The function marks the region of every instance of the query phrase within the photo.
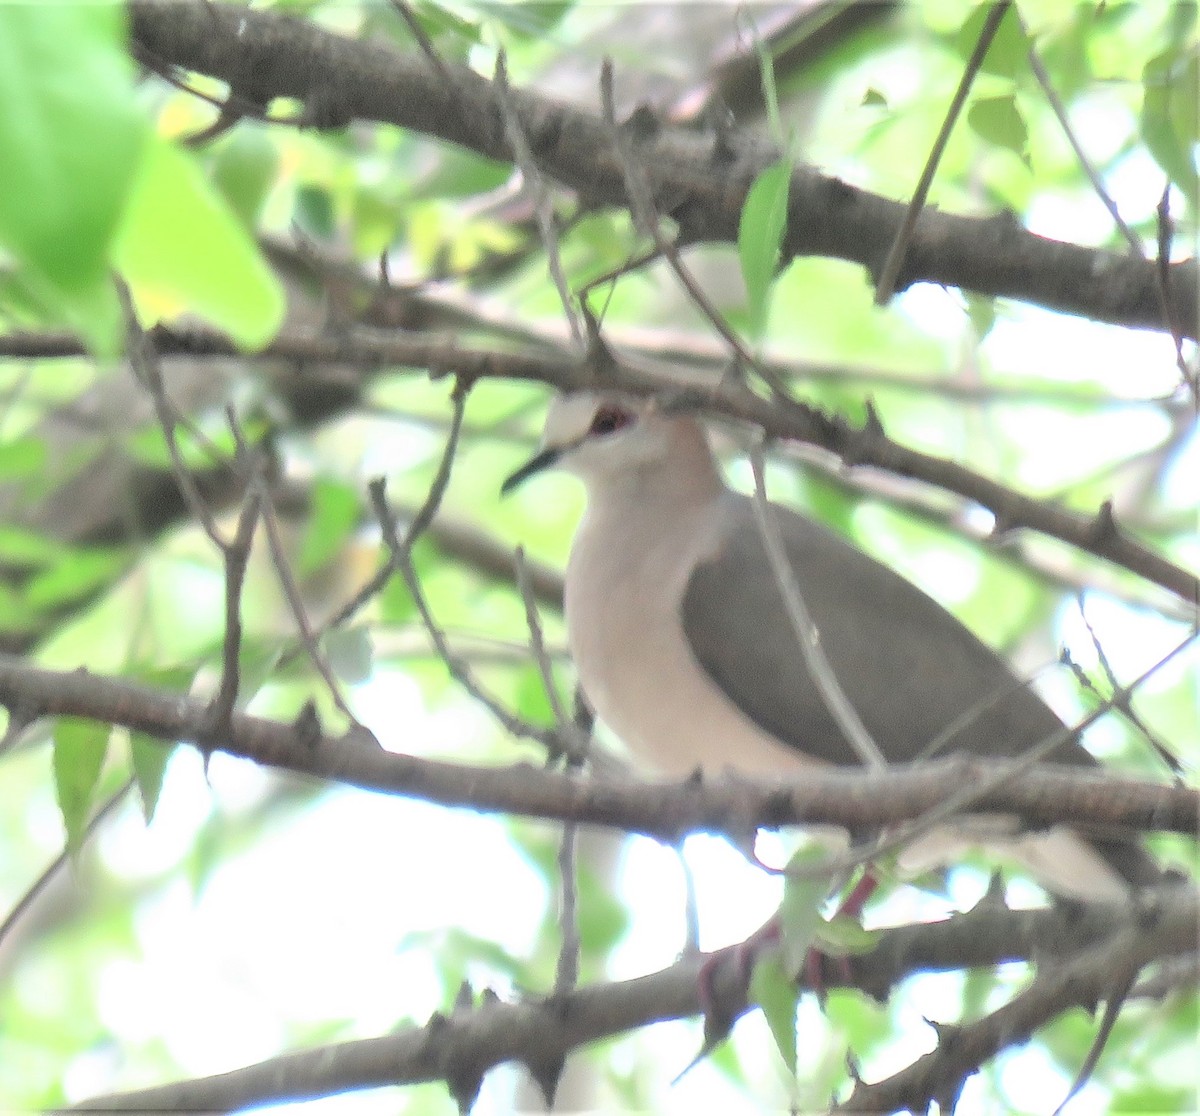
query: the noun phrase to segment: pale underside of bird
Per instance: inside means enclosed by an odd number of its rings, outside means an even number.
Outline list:
[[[702,428],[694,418],[651,401],[610,394],[584,393],[556,398],[548,415],[541,452],[505,482],[505,492],[543,468],[557,465],[581,477],[587,490],[587,508],[573,544],[567,570],[565,600],[568,640],[583,691],[596,713],[641,762],[659,775],[722,774],[793,777],[811,764],[853,765],[862,762],[821,686],[811,677],[787,611],[780,576],[769,560],[754,499],[726,487]],[[1063,730],[1063,723],[993,650],[923,591],[823,526],[786,508],[770,505],[793,584],[811,615],[821,647],[847,700],[888,763],[913,762],[936,740],[939,754],[1016,757]],[[1135,838],[1082,836],[1065,827],[1020,832],[994,819],[962,819],[920,837],[901,854],[900,866],[913,871],[954,860],[966,845],[981,844],[1018,860],[1049,890],[1068,897],[1115,899],[1161,878],[1159,867]],[[1094,765],[1097,761],[1072,737],[1046,757],[1056,763]]]

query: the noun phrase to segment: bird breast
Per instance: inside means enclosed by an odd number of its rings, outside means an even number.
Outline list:
[[[716,546],[716,532],[707,525],[711,515],[707,506],[669,526],[660,522],[635,523],[589,510],[573,546],[566,577],[565,608],[569,644],[583,691],[597,715],[645,766],[662,775],[684,777],[700,769],[714,774],[731,767],[747,774],[777,775],[806,761],[761,729],[718,689],[691,654],[682,625],[680,605],[691,569]]]

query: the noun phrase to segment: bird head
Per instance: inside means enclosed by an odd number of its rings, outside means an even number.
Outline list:
[[[549,409],[539,452],[504,481],[500,492],[506,495],[534,474],[551,467],[560,467],[588,482],[607,480],[658,465],[666,459],[671,449],[672,427],[680,420],[668,415],[656,401],[612,392],[581,392],[556,397]]]

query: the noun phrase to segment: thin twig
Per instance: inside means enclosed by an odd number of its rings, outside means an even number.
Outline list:
[[[981,1018],[940,1033],[935,1049],[889,1077],[869,1084],[857,1080],[852,1096],[831,1110],[837,1113],[867,1113],[929,1110],[931,1100],[939,1100],[939,1111],[951,1111],[964,1081],[986,1061],[1012,1045],[1027,1040],[1040,1027],[1070,1007],[1092,1003],[1104,996],[1113,996],[1113,973],[1122,974],[1156,960],[1162,954],[1147,946],[1158,927],[1157,920],[1129,904],[1121,921],[1105,936],[1073,954],[1054,956],[1048,964],[1039,965],[1034,980],[999,1008]]]
[[[560,918],[561,944],[556,964],[554,995],[562,995],[575,987],[579,976],[581,943],[578,919],[577,848],[578,826],[571,821],[563,825],[557,860],[561,900]],[[574,747],[575,725],[567,715],[556,686],[550,661],[546,652],[541,624],[525,564],[523,548],[518,546],[514,554],[514,563],[517,585],[523,601],[533,655],[561,739],[572,744],[566,756],[568,768],[580,768],[586,760],[587,740],[578,748]]]
[[[393,573],[399,573],[405,582],[429,637],[451,676],[468,694],[486,708],[510,735],[535,740],[554,751],[562,748],[554,733],[534,727],[513,714],[479,685],[468,666],[452,649],[444,631],[434,617],[412,562],[412,548],[434,518],[448,485],[457,452],[469,382],[464,379],[456,381],[452,397],[454,408],[445,447],[426,500],[411,521],[402,541],[397,518],[386,496],[386,483],[381,477],[371,481],[368,487],[371,502],[382,531],[388,558],[365,588],[382,587]],[[347,606],[342,609],[331,623],[340,623],[349,614]],[[356,605],[367,598],[361,589],[349,605]]]
[[[386,483],[381,477],[370,482],[368,489],[373,507],[380,524],[385,544],[389,552],[391,568],[403,578],[431,641],[451,676],[469,695],[487,709],[509,735],[535,740],[547,747],[559,747],[552,735],[525,722],[511,713],[479,685],[465,663],[452,649],[444,631],[434,617],[404,542],[400,540],[398,523],[386,497]]]
[[[235,707],[240,687],[240,658],[243,630],[241,613],[242,591],[260,513],[261,499],[253,478],[244,495],[242,507],[233,540],[222,546],[225,571],[225,617],[221,676],[217,693],[212,703],[213,735],[219,737],[224,735]],[[260,463],[254,467],[252,477],[262,469]]]
[[[0,945],[57,874],[70,863],[72,853],[66,847],[30,885],[0,924]],[[81,837],[81,844],[87,841],[101,824],[115,811],[136,783],[131,777],[108,798],[87,823]]]
[[[882,769],[888,766],[887,760],[852,705],[821,646],[818,629],[804,601],[788,558],[774,513],[775,509],[766,497],[762,449],[761,442],[753,447],[750,457],[755,483],[753,505],[762,541],[801,654],[804,668],[815,683],[822,700],[844,737],[864,764],[871,768]]]
[[[636,228],[651,239],[701,313],[729,345],[741,367],[752,369],[779,397],[790,398],[787,387],[772,369],[758,361],[710,299],[682,260],[677,244],[664,235],[649,183],[642,168],[636,162],[633,146],[616,120],[611,59],[605,58],[601,73],[601,95],[603,118],[609,131],[613,148],[620,161],[631,213]]]
[[[1094,1039],[1067,1093],[1051,1115],[1061,1116],[1069,1103],[1076,1096],[1092,1077],[1101,1055],[1107,1045],[1122,1008],[1127,1001],[1139,970],[1137,966],[1128,966],[1124,972],[1118,970],[1114,976],[1113,987],[1106,998],[1105,1009]]]
[[[1078,162],[1099,199],[1111,215],[1115,225],[1135,255],[1144,259],[1145,253],[1140,240],[1123,219],[1115,202],[1108,193],[1099,175],[1089,160],[1071,126],[1066,108],[1054,87],[1035,47],[1031,44],[1027,54],[1030,67]]]
[[[267,124],[285,124],[292,122],[288,119],[270,117],[262,104],[243,96],[232,90],[224,97],[210,94],[192,85],[179,75],[177,66],[152,55],[140,42],[134,40],[131,44],[131,53],[138,62],[173,87],[218,109],[221,113],[232,112],[241,117],[251,117]]]
[[[1156,208],[1156,230],[1157,252],[1155,264],[1155,287],[1162,309],[1164,321],[1173,339],[1176,361],[1183,383],[1188,385],[1194,399],[1199,385],[1200,377],[1189,368],[1183,352],[1183,330],[1171,302],[1171,274],[1170,259],[1174,228],[1170,212],[1170,184],[1168,180]]]
[[[1124,716],[1149,744],[1154,752],[1177,779],[1183,774],[1183,765],[1166,744],[1160,741],[1134,708],[1131,695],[1116,705],[1117,712]],[[1115,702],[1121,691],[1120,682],[1088,614],[1085,605],[1084,593],[1080,592],[1075,598],[1079,613]],[[1064,648],[1061,659],[1084,689],[1100,699],[1100,693],[1081,666],[1075,662]]]
[[[446,439],[445,447],[425,500],[411,520],[404,538],[404,549],[409,552],[432,522],[441,504],[448,486],[462,432],[466,403],[470,388],[470,381],[460,377],[456,379],[451,394],[452,413]]]
[[[242,642],[241,595],[261,506],[261,497],[254,480],[264,468],[260,457],[247,446],[231,410],[230,417],[231,428],[238,447],[238,460],[247,476],[241,510],[232,540],[224,540],[211,510],[201,495],[191,471],[182,457],[175,434],[176,419],[165,392],[156,349],[152,340],[139,323],[128,286],[118,279],[117,289],[126,319],[127,353],[133,370],[150,393],[158,420],[167,445],[173,473],[186,503],[209,539],[222,556],[225,576],[224,626],[221,677],[211,708],[212,717],[211,736],[219,737],[225,734],[236,704],[240,683],[239,660]]]
[[[448,69],[434,47],[433,43],[416,16],[407,0],[389,0],[391,7],[397,12],[422,51],[449,86],[454,85]]]
[[[319,646],[319,637],[308,616],[301,593],[290,566],[280,533],[277,517],[263,478],[259,476],[255,482],[259,492],[262,518],[272,562],[297,628],[301,643],[309,660],[324,681],[336,707],[356,726],[360,723],[343,697],[340,684],[327,657]]]
[[[563,825],[557,860],[561,901],[559,922],[561,937],[561,943],[556,963],[553,991],[555,995],[562,995],[574,989],[578,982],[580,969],[581,937],[579,926],[577,860],[578,826],[571,821]]]
[[[342,626],[355,615],[386,586],[391,577],[399,570],[397,555],[404,546],[410,547],[422,536],[434,519],[448,484],[452,464],[463,428],[463,420],[468,389],[465,381],[456,380],[451,396],[453,410],[447,433],[447,440],[433,481],[424,501],[410,519],[403,544],[398,544],[397,548],[388,548],[374,574],[318,630],[318,637],[325,632]],[[389,506],[389,516],[395,517]]]
[[[731,381],[708,377],[710,409],[724,417],[760,427],[772,436],[832,453],[848,465],[866,465],[961,496],[993,513],[998,525],[996,536],[1017,526],[1054,538],[1164,589],[1179,599],[1181,608],[1193,607],[1199,591],[1196,574],[1154,551],[1118,526],[1082,515],[1049,498],[1036,499],[947,458],[921,452],[874,431],[867,437],[844,420],[829,421],[814,410],[797,406],[779,407]],[[290,337],[281,347],[269,346],[254,358],[302,361],[305,367],[349,361],[365,371],[321,379],[306,374],[304,387],[331,384],[343,389],[360,389],[366,372],[385,365],[427,369],[434,374],[460,370],[473,381],[504,378],[581,389],[602,386],[641,395],[677,392],[690,384],[678,366],[689,361],[712,367],[718,354],[649,350],[645,359],[633,359],[616,349],[617,364],[606,371],[603,385],[595,371],[582,368],[575,357],[544,350],[515,353],[498,348],[464,347],[440,337],[358,329],[344,339]],[[215,331],[189,328],[156,333],[164,350],[195,358],[238,355],[234,345]],[[59,356],[82,352],[78,339],[63,335],[19,335],[0,339],[0,352],[25,357]],[[1182,403],[1168,413],[1179,420],[1182,435],[1190,418]],[[808,374],[803,367],[783,367],[780,374]],[[379,589],[375,583],[364,588],[365,600]],[[346,606],[349,616],[362,606],[361,601]],[[828,369],[830,376],[845,377],[844,369]],[[388,569],[376,573],[386,583]]]
[[[548,269],[561,302],[575,346],[582,351],[585,344],[584,332],[563,269],[558,235],[549,192],[525,133],[508,80],[505,51],[501,50],[497,56],[494,78],[497,97],[504,123],[505,131],[514,159],[532,195],[535,218],[546,254]]]
[[[554,680],[551,664],[546,651],[543,631],[535,597],[533,593],[523,547],[518,546],[514,553],[514,567],[516,584],[524,606],[526,622],[530,637],[530,645],[548,702],[556,722],[562,730],[566,730],[571,724]],[[582,763],[586,758],[584,754],[576,753],[570,757],[576,765]]]
[[[116,286],[126,319],[126,352],[133,372],[150,393],[158,421],[163,434],[174,474],[184,500],[191,512],[214,545],[223,550],[226,545],[218,529],[212,512],[201,495],[191,471],[185,463],[176,438],[176,420],[166,396],[155,344],[138,321],[128,286],[118,279]]]
[[[965,103],[967,96],[1001,22],[1011,7],[1011,0],[1002,0],[989,11],[974,49],[969,58],[947,113],[932,148],[901,224],[881,269],[876,289],[875,304],[883,306],[891,300],[917,219],[925,204],[937,168],[957,119]]]

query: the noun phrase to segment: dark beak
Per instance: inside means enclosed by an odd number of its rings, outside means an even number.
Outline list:
[[[562,453],[561,447],[548,447],[537,454],[503,481],[500,491],[502,496],[507,495],[522,483],[530,477],[543,470],[554,465],[559,459]]]

